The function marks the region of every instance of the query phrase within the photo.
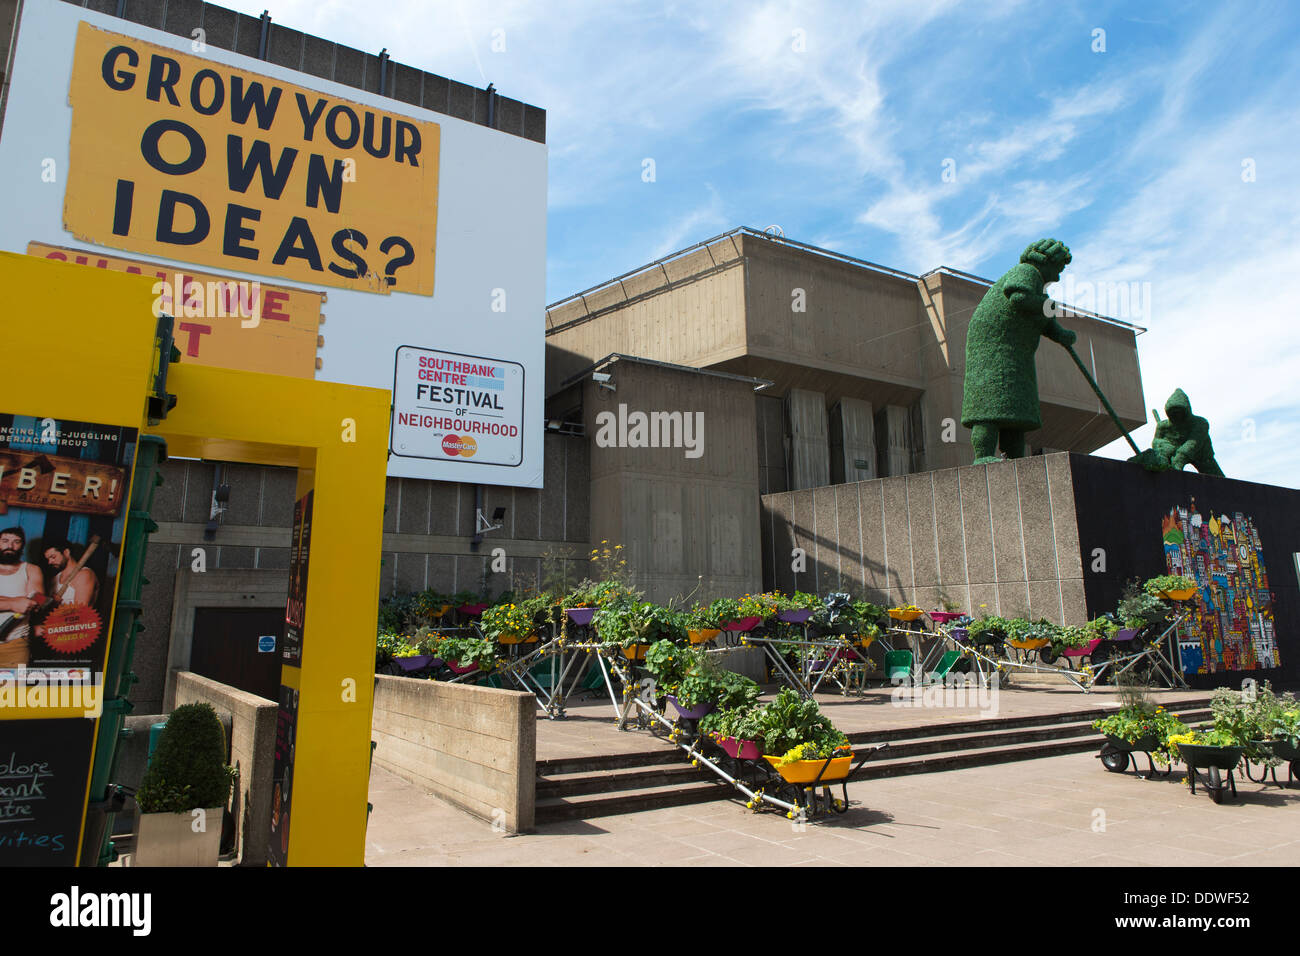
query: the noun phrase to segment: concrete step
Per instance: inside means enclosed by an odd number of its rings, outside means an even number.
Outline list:
[[[935,772],[1098,750],[1102,740],[1091,726],[1092,721],[1113,712],[1113,706],[1093,710],[1022,717],[962,721],[849,735],[857,754],[872,748],[865,745],[888,742],[889,747],[877,758],[864,764],[855,779],[859,780]],[[612,815],[660,807],[685,805],[735,797],[738,792],[706,768],[689,765],[682,750],[655,739],[661,750],[538,761],[536,816],[538,822]],[[1189,724],[1210,718],[1207,697],[1181,699],[1165,704]]]
[[[990,750],[1024,744],[1081,737],[1097,738],[1097,733],[1091,726],[1095,716],[1084,720],[992,731],[952,733],[940,736],[926,736],[916,739],[903,738],[889,741],[888,753],[893,759],[949,752]],[[1209,718],[1212,714],[1207,710],[1178,710],[1186,723]],[[879,737],[869,742],[881,742]]]
[[[692,766],[684,761],[684,753],[677,751],[674,761],[642,766],[618,769],[594,774],[586,772],[564,773],[549,773],[538,776],[536,792],[538,801],[550,797],[571,796],[612,792],[660,786],[675,786],[702,780],[714,780],[717,776],[706,768]]]
[[[731,787],[710,773],[708,779],[688,783],[641,787],[612,793],[581,794],[563,797],[538,797],[535,808],[535,820],[539,823],[568,819],[581,819],[635,812],[641,810],[693,804],[725,799],[738,793]]]

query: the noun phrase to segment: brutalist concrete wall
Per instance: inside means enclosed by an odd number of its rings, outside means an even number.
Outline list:
[[[1176,509],[1199,515],[1206,525],[1213,516],[1231,523],[1246,519],[1259,537],[1258,559],[1267,578],[1267,588],[1249,595],[1253,608],[1265,607],[1270,611],[1280,667],[1248,671],[1238,670],[1187,676],[1193,687],[1239,686],[1245,676],[1291,688],[1300,684],[1300,514],[1300,490],[1200,474],[1193,471],[1152,473],[1127,462],[1070,454],[1070,462],[1085,571],[1085,587],[1089,612],[1098,614],[1115,608],[1127,581],[1168,573],[1164,521],[1174,512],[1174,525],[1181,525]],[[1241,539],[1225,561],[1234,563],[1255,560],[1254,541],[1246,541],[1243,521]],[[1206,639],[1223,641],[1223,627]],[[1263,627],[1258,614],[1250,614],[1252,626]],[[1247,595],[1233,593],[1233,600],[1244,602]],[[1224,595],[1211,595],[1227,608]],[[1209,586],[1209,575],[1201,574],[1201,584]],[[1224,575],[1222,588],[1235,587]]]
[[[766,587],[822,593],[841,589],[878,603],[912,603],[934,609],[947,600],[970,612],[1049,619],[1061,623],[1079,623],[1087,617],[1070,456],[1059,454],[762,496]]]
[[[262,866],[267,863],[272,803],[276,726],[278,710],[277,703],[191,673],[177,674],[176,689],[176,705],[199,702],[209,703],[218,713],[230,715],[230,763],[238,772],[232,804],[237,836],[237,858],[241,865]]]
[[[588,379],[584,384],[583,414],[592,457],[590,476],[592,547],[623,545],[633,582],[650,600],[666,603],[676,597],[704,601],[751,592],[761,583],[758,523],[758,467],[756,406],[752,382],[623,359],[605,367],[616,390],[612,392]],[[648,415],[675,415],[677,427],[655,427]],[[686,442],[685,425],[691,423],[691,442]]]
[[[536,700],[527,693],[485,687],[376,675],[372,731],[375,744],[374,763],[479,817],[494,823],[500,821],[509,832],[525,832],[534,825],[536,770]]]
[[[280,25],[268,17],[264,27],[262,19],[198,0],[125,0],[121,13],[123,19],[187,38],[232,51],[352,87],[381,94],[406,103],[544,143],[546,134],[544,110],[371,54]],[[118,0],[65,0],[73,5],[109,15],[118,15]]]

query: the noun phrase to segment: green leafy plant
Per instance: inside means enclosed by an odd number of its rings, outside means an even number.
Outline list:
[[[1285,741],[1293,748],[1300,747],[1300,706],[1296,706],[1294,698],[1291,698],[1291,706],[1281,708],[1274,714],[1269,727],[1269,739]]]
[[[1132,579],[1126,586],[1122,597],[1116,608],[1116,615],[1128,628],[1139,629],[1150,624],[1157,624],[1166,620],[1170,611],[1169,606],[1156,595],[1148,593],[1140,584],[1137,579]]]
[[[799,744],[781,755],[777,762],[777,767],[783,767],[796,762],[806,760],[824,760],[836,757],[851,756],[851,747],[845,738],[844,743],[835,743],[829,740],[818,742],[810,741]]]
[[[691,652],[667,640],[661,640],[651,645],[646,652],[644,664],[647,672],[654,681],[658,692],[662,694],[675,694],[678,686],[681,682],[691,661]]]
[[[743,616],[740,612],[740,604],[736,599],[722,598],[714,601],[709,605],[708,612],[711,618],[718,622],[717,626],[734,621]]]
[[[1121,739],[1131,744],[1148,737],[1155,737],[1158,743],[1151,752],[1153,760],[1162,766],[1168,763],[1171,758],[1168,741],[1171,736],[1185,734],[1188,729],[1178,716],[1167,711],[1163,707],[1144,702],[1125,706],[1115,713],[1093,722],[1092,727],[1101,733]]]
[[[406,646],[400,634],[381,631],[376,637],[376,668],[381,667],[391,662],[398,652]]]
[[[1046,639],[1049,643],[1053,643],[1057,640],[1060,630],[1059,626],[1045,619],[1041,619],[1032,622],[1024,619],[1015,619],[1007,623],[1007,633],[1009,638],[1020,642],[1028,642]]]
[[[682,612],[684,626],[690,630],[709,630],[718,628],[718,622],[709,607],[696,604],[688,611]]]
[[[1079,625],[1064,625],[1059,628],[1052,646],[1058,650],[1065,648],[1081,649],[1086,647],[1100,636],[1090,622],[1089,624]]]
[[[207,702],[179,705],[168,718],[136,796],[137,805],[143,813],[185,813],[195,809],[225,807],[236,771],[225,763],[225,733],[219,718],[213,708]]]
[[[762,744],[763,753],[774,756],[782,755],[802,743],[813,743],[820,748],[836,746],[848,742],[844,736],[821,711],[815,701],[803,699],[791,688],[783,688],[774,700],[758,709],[753,725],[754,739]]]
[[[495,605],[485,610],[480,619],[479,625],[485,637],[494,641],[502,638],[513,639],[522,639],[531,635],[535,627],[534,615],[545,605],[525,602],[521,604],[512,603]]]
[[[760,715],[763,709],[762,705],[753,705],[719,709],[707,715],[700,721],[699,729],[702,734],[708,734],[718,737],[730,737],[739,740],[756,740],[761,732]]]
[[[754,595],[746,594],[738,602],[740,617],[757,617],[762,620],[766,620],[774,616],[780,608],[781,601],[777,595],[769,593]]]
[[[1003,618],[996,616],[988,616],[972,621],[966,625],[968,640],[975,645],[998,643],[1007,636],[1010,622]]]
[[[1159,597],[1168,592],[1197,588],[1196,582],[1191,578],[1181,575],[1160,575],[1147,580],[1144,585],[1144,589],[1148,594]]]
[[[1296,713],[1298,706],[1294,696],[1291,692],[1279,697],[1274,693],[1270,683],[1255,686],[1249,691],[1237,691],[1227,688],[1218,688],[1212,697],[1211,706],[1215,729],[1231,736],[1235,744],[1246,747],[1248,759],[1275,766],[1279,761],[1271,755],[1267,747],[1260,746],[1258,742],[1276,739],[1279,722],[1285,727],[1288,722],[1287,712]]]
[[[458,636],[450,635],[436,639],[431,652],[443,660],[454,663],[461,667],[475,666],[481,670],[489,672],[496,664],[496,646],[492,640],[469,636]]]
[[[1165,742],[1169,753],[1173,759],[1180,759],[1179,746],[1186,744],[1199,746],[1220,747],[1229,747],[1239,745],[1230,731],[1203,726],[1198,728],[1188,730],[1170,735]]]

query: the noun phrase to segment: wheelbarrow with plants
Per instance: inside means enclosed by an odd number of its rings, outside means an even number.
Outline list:
[[[1289,786],[1300,777],[1300,749],[1287,739],[1253,740],[1251,747],[1246,750],[1243,765],[1245,774],[1250,781],[1262,784],[1270,781],[1279,786]],[[1288,766],[1288,778],[1286,784],[1282,784],[1276,777],[1277,768],[1284,764]]]
[[[1164,750],[1163,743],[1158,735],[1152,734],[1130,741],[1118,736],[1108,734],[1097,756],[1106,770],[1116,773],[1125,773],[1131,765],[1134,771],[1138,770],[1136,753],[1144,753],[1148,761],[1149,773],[1145,776],[1138,774],[1140,779],[1149,779],[1153,777],[1168,777],[1172,772],[1172,763],[1166,762],[1162,770],[1157,769],[1153,754]]]
[[[1186,742],[1175,737],[1170,742],[1176,745],[1179,756],[1187,768],[1187,779],[1192,793],[1196,793],[1196,781],[1203,770],[1206,775],[1203,786],[1215,804],[1221,804],[1225,790],[1230,790],[1235,800],[1237,794],[1234,775],[1235,769],[1241,761],[1246,748],[1238,745],[1219,745],[1215,743],[1194,743]]]
[[[816,816],[821,811],[844,813],[848,810],[847,786],[865,763],[887,748],[888,744],[883,743],[871,746],[855,754],[847,748],[844,754],[837,752],[826,758],[799,759],[782,763],[782,758],[766,755],[762,758],[770,765],[770,778],[774,793],[782,799],[797,806],[806,817]],[[834,797],[832,788],[836,783],[841,786],[842,799]]]

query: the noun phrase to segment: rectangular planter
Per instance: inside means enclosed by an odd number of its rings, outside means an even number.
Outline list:
[[[136,810],[136,842],[133,864],[138,867],[215,867],[218,861],[224,807],[205,809],[204,832],[194,833],[193,828],[195,818],[191,812],[177,813],[143,813]]]

